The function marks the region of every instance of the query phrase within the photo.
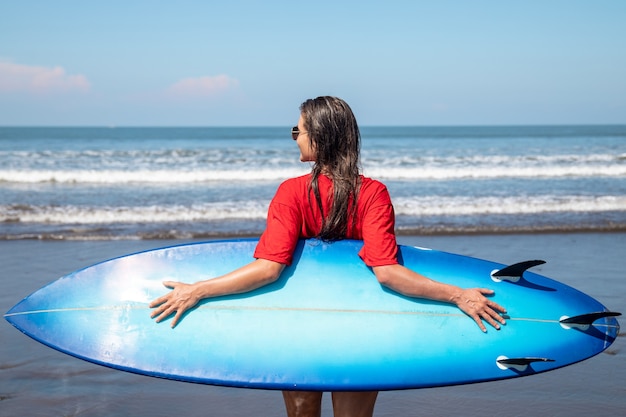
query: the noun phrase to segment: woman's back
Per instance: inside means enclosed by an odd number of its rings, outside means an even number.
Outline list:
[[[268,259],[287,264],[291,264],[293,251],[298,240],[302,238],[320,237],[323,217],[332,207],[334,195],[333,181],[323,174],[318,177],[321,207],[311,202],[314,198],[310,185],[311,174],[286,180],[279,188],[269,207],[266,227],[255,252],[255,257]],[[393,208],[387,188],[378,181],[361,176],[356,210],[347,217],[349,226],[345,238],[364,240],[364,245],[360,255],[368,266],[377,266],[397,263],[397,247],[394,229],[395,220]]]

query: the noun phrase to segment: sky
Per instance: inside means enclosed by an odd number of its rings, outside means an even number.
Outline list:
[[[351,105],[361,125],[479,125],[626,124],[626,0],[509,0],[358,1],[326,0],[306,1],[173,0],[132,1],[0,0],[0,126],[282,126],[296,124],[300,102],[321,95],[340,96]]]

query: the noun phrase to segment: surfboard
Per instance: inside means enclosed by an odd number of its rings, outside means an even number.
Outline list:
[[[400,263],[429,277],[463,287],[487,287],[496,291],[493,300],[507,308],[507,325],[500,330],[490,329],[484,334],[473,321],[452,305],[406,297],[380,286],[371,270],[357,257],[362,241],[343,241],[330,244],[315,240],[299,241],[293,262],[275,283],[249,293],[205,300],[187,314],[174,330],[166,322],[158,324],[150,318],[149,302],[169,291],[161,283],[166,280],[192,282],[217,276],[250,262],[257,242],[254,238],[173,246],[117,258],[71,273],[33,293],[8,311],[4,317],[22,332],[47,346],[88,361],[125,371],[190,382],[249,388],[311,390],[390,390],[442,386],[526,376],[559,368],[591,357],[608,348],[620,332],[616,315],[592,298],[568,286],[527,270],[544,262],[531,261],[509,266],[469,257],[421,248],[400,246]]]

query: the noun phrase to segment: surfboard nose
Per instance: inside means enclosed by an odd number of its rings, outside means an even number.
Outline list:
[[[28,299],[24,299],[9,309],[3,316],[7,321],[13,325],[15,324],[16,317],[22,314],[29,309],[26,307]]]
[[[3,317],[10,324],[21,332],[29,336],[32,334],[35,329],[33,329],[33,322],[30,320],[28,312],[29,310],[28,304],[28,299],[24,299],[18,303],[6,312]],[[40,340],[38,339],[33,337],[36,340]]]

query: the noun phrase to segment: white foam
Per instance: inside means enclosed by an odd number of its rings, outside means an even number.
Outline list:
[[[6,222],[57,224],[102,224],[125,223],[162,223],[214,221],[225,220],[261,220],[265,218],[269,201],[257,201],[205,203],[188,206],[182,205],[121,207],[63,206],[40,206],[0,205],[0,223]],[[428,196],[426,197],[400,198],[394,199],[395,214],[407,216],[456,216],[479,215],[507,215],[553,213],[618,211],[626,213],[626,196],[602,196],[598,197],[568,196],[508,197],[504,198],[492,197],[471,198],[467,197],[446,197]]]
[[[97,184],[132,184],[137,183],[170,184],[195,183],[218,181],[276,181],[306,173],[307,169],[263,169],[251,170],[242,169],[238,170],[202,170],[190,171],[168,170],[34,170],[25,171],[19,170],[0,170],[0,182],[15,183],[74,183]]]
[[[180,170],[22,170],[0,170],[0,182],[11,183],[66,183],[111,184],[152,183],[154,184],[195,183],[218,181],[248,182],[253,181],[278,181],[307,173],[309,167],[277,168],[205,170],[184,171]],[[383,180],[451,180],[474,179],[524,178],[603,177],[626,177],[626,166],[571,166],[557,167],[553,166],[524,168],[520,167],[464,167],[460,168],[416,167],[403,168],[366,166],[363,171],[366,176]]]
[[[453,167],[430,167],[382,168],[369,166],[364,169],[365,175],[386,180],[445,180],[478,179],[523,178],[525,179],[538,178],[590,177],[617,177],[626,176],[626,166],[554,166],[510,167],[505,166]]]
[[[434,196],[403,198],[394,199],[395,214],[411,216],[449,216],[472,215],[510,215],[551,213],[586,212],[626,211],[626,196],[555,196],[548,195],[542,196],[489,197],[442,197]]]
[[[188,206],[177,205],[165,206],[111,207],[69,206],[0,206],[0,222],[11,222],[57,224],[101,224],[124,223],[157,223],[180,222],[193,222],[211,220],[244,219],[261,219],[265,217],[269,202],[223,202],[225,203],[203,204]]]
[[[194,183],[212,181],[276,181],[306,173],[310,165],[297,162],[296,158],[275,152],[244,149],[191,151],[72,151],[0,152],[0,160],[4,161],[0,174],[0,182],[13,183],[76,183],[115,184],[138,183]],[[384,151],[363,152],[364,175],[385,180],[448,180],[471,179],[595,177],[626,177],[626,155],[601,153],[585,155],[577,154],[515,156],[505,155],[431,156],[412,153],[407,154],[398,149],[388,149]]]

